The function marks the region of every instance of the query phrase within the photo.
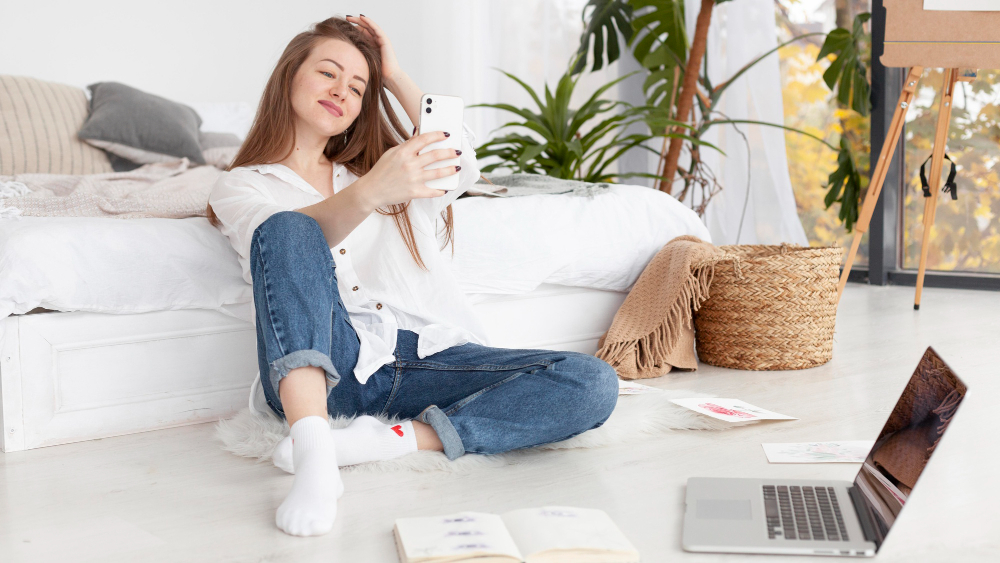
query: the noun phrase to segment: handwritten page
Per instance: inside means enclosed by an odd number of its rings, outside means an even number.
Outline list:
[[[524,560],[500,516],[488,513],[472,512],[463,512],[446,516],[430,517],[400,518],[396,520],[395,530],[401,551],[405,551],[405,561],[416,562],[443,558],[447,560],[456,556],[479,557],[493,556],[498,558],[507,557],[515,563]]]
[[[603,510],[557,506],[546,506],[541,508],[520,509],[504,513],[502,517],[511,535],[529,560],[542,553],[556,551],[580,553],[605,553],[601,560],[610,561],[639,561],[638,552],[607,514]]]
[[[736,399],[722,398],[685,398],[683,399],[672,399],[671,402],[699,413],[721,420],[729,422],[744,422],[760,420],[797,420],[797,418],[773,412]]]
[[[764,443],[762,446],[770,463],[863,463],[874,444],[874,440],[864,440],[862,441],[838,441],[795,443]]]

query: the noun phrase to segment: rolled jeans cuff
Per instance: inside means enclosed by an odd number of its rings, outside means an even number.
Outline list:
[[[435,431],[443,446],[444,452],[450,461],[462,456],[466,451],[463,442],[451,422],[443,412],[435,405],[431,405],[419,414],[417,418],[419,421],[430,425]]]
[[[321,367],[325,372],[327,391],[327,397],[333,388],[339,383],[341,378],[328,355],[315,350],[308,349],[290,353],[270,363],[269,378],[274,394],[278,395],[280,380],[287,376],[292,369],[308,366]]]

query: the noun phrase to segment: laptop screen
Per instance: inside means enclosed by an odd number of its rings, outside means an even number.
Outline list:
[[[869,528],[866,532],[879,548],[899,513],[967,391],[965,384],[957,377],[932,348],[928,348],[908,383],[855,480],[855,501],[860,500],[869,518],[861,518],[863,526]]]

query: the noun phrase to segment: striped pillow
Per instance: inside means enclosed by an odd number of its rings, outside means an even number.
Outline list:
[[[88,116],[88,103],[84,90],[75,87],[42,81],[26,77],[0,75],[0,175],[13,175],[26,173],[79,174],[105,173],[114,171],[104,152],[79,140],[76,134]]]

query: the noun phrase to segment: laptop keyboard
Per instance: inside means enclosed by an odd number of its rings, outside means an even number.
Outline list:
[[[834,488],[828,487],[763,485],[763,495],[769,539],[776,539],[782,537],[787,540],[832,541],[849,541],[848,535]]]

